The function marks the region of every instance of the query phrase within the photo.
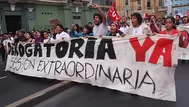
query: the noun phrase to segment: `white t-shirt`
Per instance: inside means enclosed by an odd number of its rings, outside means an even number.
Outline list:
[[[108,26],[103,23],[101,23],[101,24],[97,26],[96,24],[93,28],[93,35],[96,36],[102,36],[106,35],[106,34],[108,31]]]
[[[50,42],[54,40],[53,38],[47,38],[49,39],[44,39],[43,42],[44,43]]]
[[[65,38],[70,38],[69,34],[67,34],[67,33],[63,31],[64,32],[60,32],[62,33],[56,35],[56,39],[54,40],[59,40]]]
[[[141,26],[134,28],[133,26],[132,34],[143,34],[143,32],[142,25],[139,25]]]
[[[120,27],[120,31],[122,31],[125,35],[128,29],[128,27]]]

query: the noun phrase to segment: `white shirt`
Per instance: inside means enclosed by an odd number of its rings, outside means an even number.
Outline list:
[[[43,43],[47,43],[53,41],[55,39],[51,38],[46,38],[48,39],[44,39],[43,42]]]
[[[59,40],[65,38],[70,38],[69,34],[67,34],[67,33],[63,31],[64,32],[60,32],[62,33],[56,35],[56,40]]]
[[[108,29],[107,25],[106,25],[103,23],[101,23],[101,24],[97,26],[96,24],[93,28],[93,32],[94,36],[102,36],[106,35],[107,31],[108,33]]]
[[[128,27],[120,27],[120,31],[122,31],[125,35],[128,29]]]
[[[135,28],[133,26],[132,34],[143,34],[143,30],[141,24],[140,26]]]

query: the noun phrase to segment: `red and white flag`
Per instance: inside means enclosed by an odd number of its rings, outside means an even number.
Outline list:
[[[123,18],[117,13],[116,6],[116,0],[111,6],[108,11],[108,15],[110,19],[114,22],[115,21],[119,21]]]

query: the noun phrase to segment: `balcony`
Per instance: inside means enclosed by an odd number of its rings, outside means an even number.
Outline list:
[[[159,6],[158,11],[167,11],[167,7],[163,6]]]
[[[92,4],[97,4],[103,7],[107,7],[111,6],[114,1],[115,0],[92,0]]]
[[[88,3],[92,2],[90,1],[92,0],[81,0],[81,2]]]
[[[66,1],[68,0],[4,0],[0,0],[0,2],[8,2],[9,1],[9,4],[11,2],[18,1],[20,3],[28,3],[41,4],[50,4],[54,5],[52,4],[61,5],[69,2]]]

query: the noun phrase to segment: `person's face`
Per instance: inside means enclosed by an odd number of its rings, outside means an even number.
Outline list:
[[[16,31],[15,34],[19,34],[19,31]]]
[[[180,19],[180,17],[178,16],[176,16],[176,21],[179,21]]]
[[[8,35],[6,33],[4,36],[4,39],[7,39],[8,37]]]
[[[115,33],[117,30],[117,26],[115,24],[111,24],[111,29],[110,27],[111,33]]]
[[[83,29],[83,33],[86,34],[88,33],[88,30],[85,26]]]
[[[18,33],[19,36],[22,36],[22,32],[20,30]]]
[[[171,19],[166,19],[165,21],[165,25],[166,29],[172,29],[174,25],[174,24]]]
[[[45,33],[43,34],[45,39],[49,38],[48,37],[48,36],[47,32],[43,32]]]
[[[88,25],[88,26],[92,27],[93,26],[90,22]]]
[[[154,21],[157,19],[153,16],[151,16],[150,19],[151,21],[155,20]]]
[[[57,26],[56,28],[56,32],[59,34],[63,31],[62,27],[61,29],[60,26]]]
[[[132,20],[132,24],[134,27],[139,25],[138,18],[137,20],[136,16],[133,16],[131,20]]]
[[[184,18],[183,19],[183,23],[188,23],[188,18],[186,17]]]
[[[72,24],[72,29],[74,29],[75,25],[76,24]]]
[[[99,25],[100,24],[100,20],[98,16],[95,16],[94,19],[94,23],[95,25]]]
[[[41,36],[40,32],[36,32],[36,37],[38,38],[42,37]]]
[[[77,30],[78,29],[76,25],[74,25],[73,28],[75,30]]]
[[[147,23],[149,23],[149,20],[147,19],[144,21]]]
[[[15,34],[14,39],[17,39],[18,37],[18,35],[16,35]]]
[[[26,33],[26,36],[25,37],[27,40],[30,39],[30,34]]]
[[[33,36],[36,36],[36,32],[32,32]]]

